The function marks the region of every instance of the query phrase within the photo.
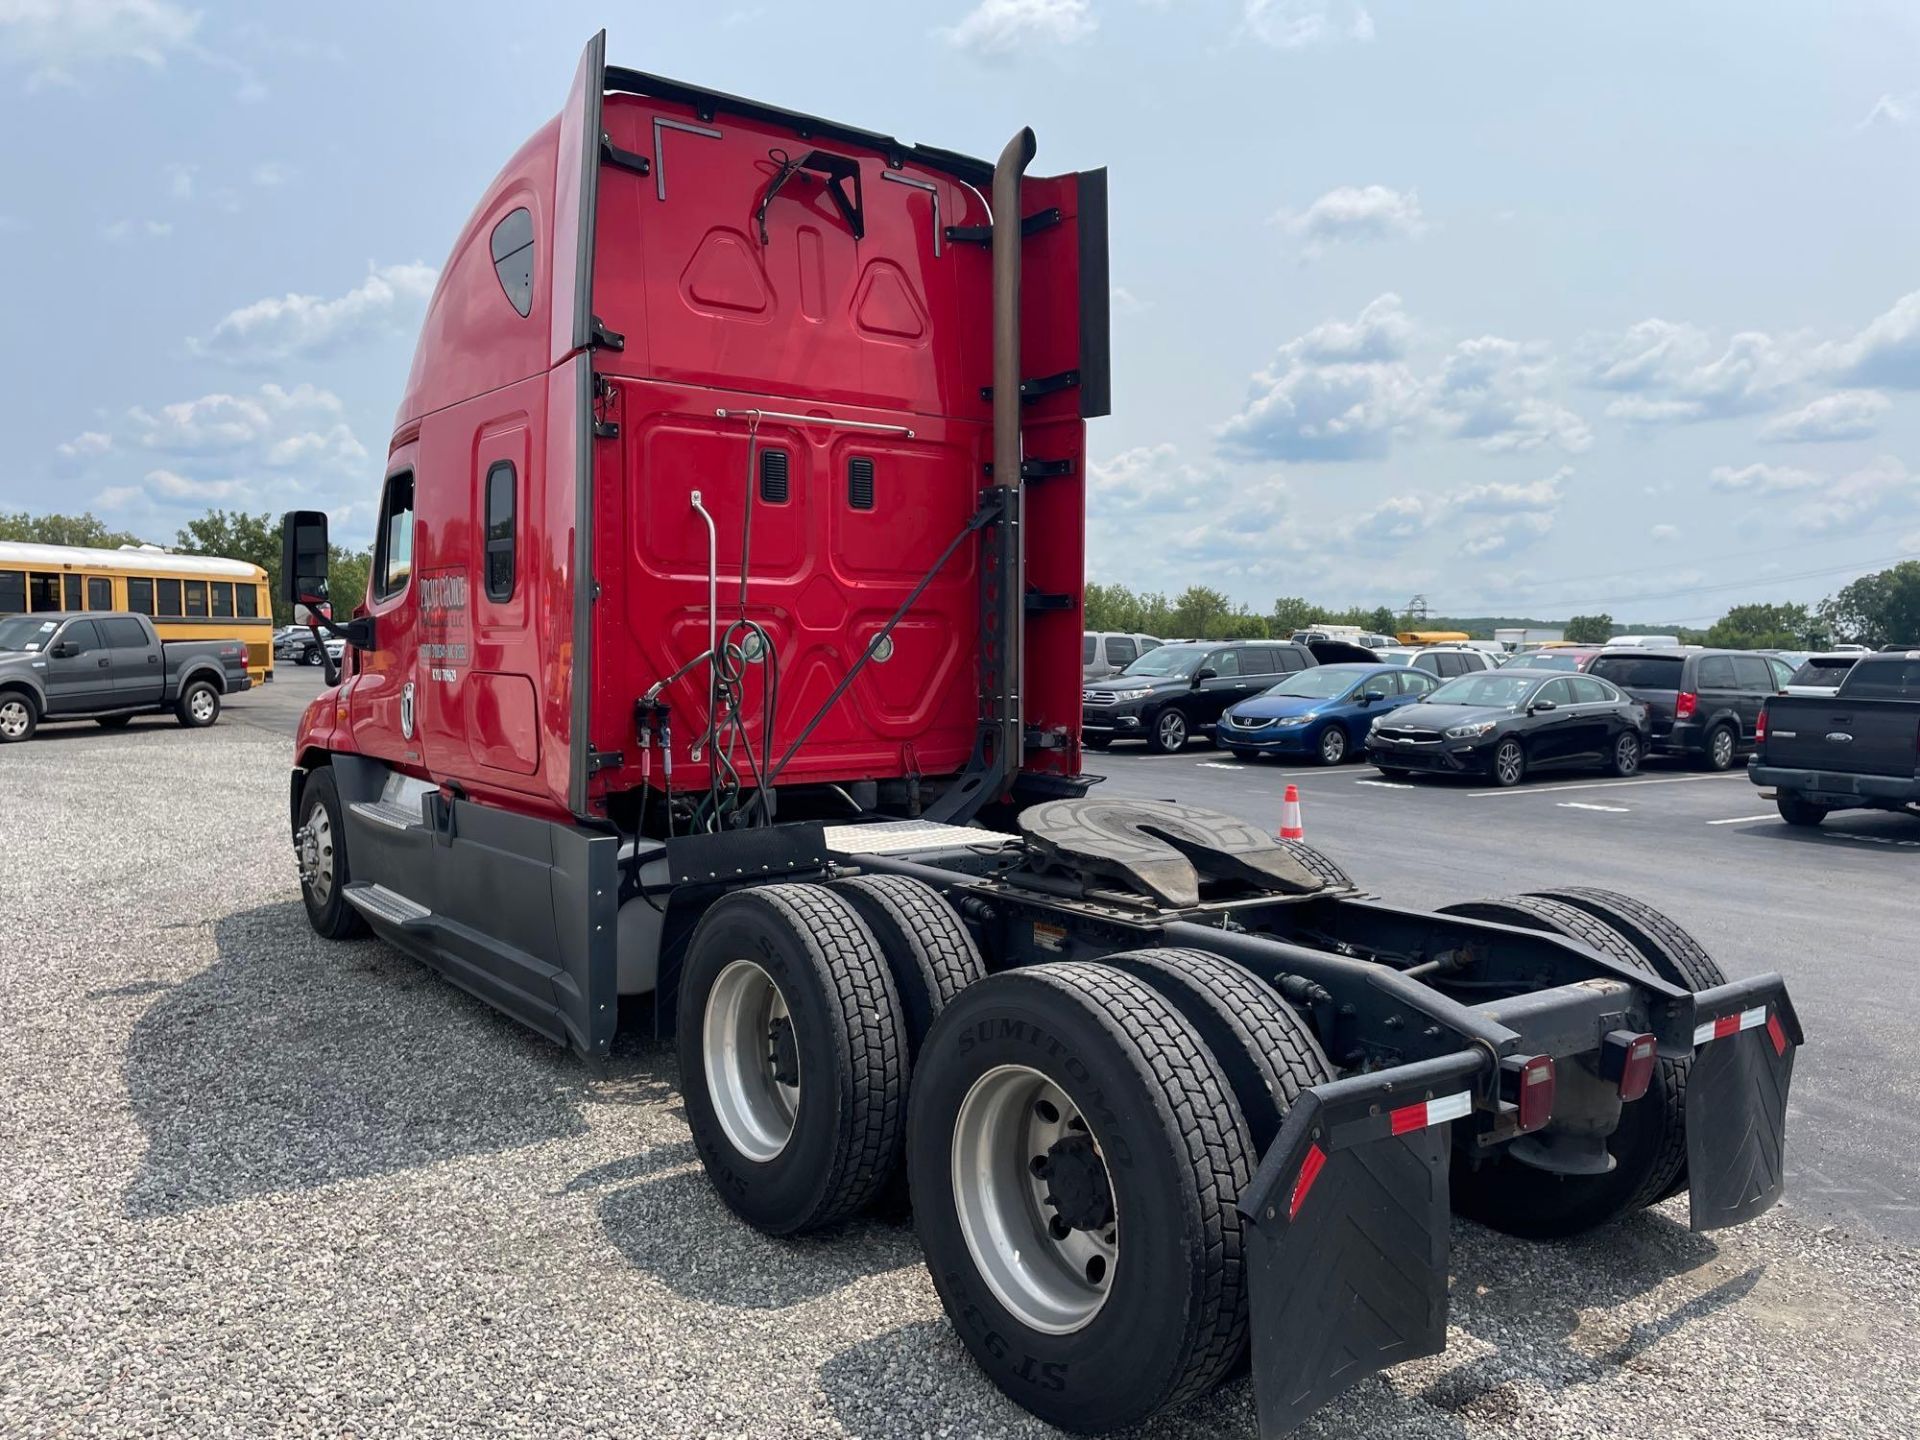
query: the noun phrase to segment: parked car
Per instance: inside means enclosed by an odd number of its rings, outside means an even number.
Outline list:
[[[1413,666],[1444,680],[1493,668],[1494,658],[1485,652],[1463,644],[1442,644],[1419,647],[1397,646],[1380,648],[1374,652],[1375,658],[1383,664]]]
[[[1920,650],[1859,655],[1834,695],[1789,694],[1770,697],[1762,712],[1755,756],[1747,774],[1754,784],[1772,788],[1781,817],[1792,826],[1816,826],[1835,810],[1867,808],[1909,812],[1920,806]]]
[[[124,727],[139,712],[172,711],[182,725],[195,728],[213,724],[220,712],[222,696],[250,688],[247,645],[240,639],[161,642],[148,617],[130,612],[39,612],[0,619],[0,744],[29,740],[42,720],[93,719],[106,728]]]
[[[1789,695],[1832,695],[1836,693],[1857,661],[1861,658],[1859,652],[1846,651],[1809,655],[1794,670],[1782,688]]]
[[[1084,632],[1083,637],[1083,682],[1104,678],[1120,673],[1142,654],[1159,647],[1165,642],[1150,635],[1121,632]]]
[[[1623,777],[1637,773],[1648,739],[1648,708],[1606,681],[1587,675],[1567,675],[1549,671],[1503,670],[1497,673],[1466,676],[1443,684],[1419,702],[1384,717],[1373,725],[1367,740],[1367,757],[1388,777],[1412,773],[1484,775],[1501,787],[1516,785],[1531,771],[1570,767],[1602,768]]]
[[[1501,661],[1500,668],[1556,670],[1566,672],[1583,672],[1592,659],[1602,653],[1601,648],[1556,647],[1536,651],[1515,653]]]
[[[1230,705],[1259,693],[1287,675],[1314,667],[1318,663],[1308,647],[1287,642],[1255,641],[1167,645],[1148,651],[1118,676],[1092,684],[1083,690],[1083,743],[1094,750],[1105,749],[1116,740],[1142,739],[1155,753],[1177,753],[1193,736],[1212,737],[1214,723]]]
[[[1380,716],[1422,698],[1436,688],[1437,680],[1422,669],[1371,664],[1337,664],[1321,666],[1292,675],[1253,698],[1229,707],[1215,729],[1215,742],[1242,760],[1262,755],[1311,758],[1329,766],[1363,755],[1368,728]]]
[[[1649,707],[1652,753],[1688,756],[1711,770],[1725,771],[1752,747],[1763,702],[1787,683],[1793,671],[1782,661],[1750,652],[1700,649],[1609,648],[1588,663],[1587,672],[1615,684]]]
[[[304,666],[320,665],[322,649],[337,663],[341,662],[345,649],[345,641],[338,637],[323,634],[317,642],[312,630],[304,626],[290,626],[276,632],[275,653],[278,658],[290,659]]]

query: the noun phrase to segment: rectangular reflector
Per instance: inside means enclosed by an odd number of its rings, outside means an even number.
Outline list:
[[[1289,1210],[1289,1221],[1297,1217],[1313,1185],[1324,1167],[1327,1157],[1324,1151],[1317,1145],[1311,1145],[1303,1162],[1291,1195]]]
[[[1397,1136],[1463,1117],[1472,1112],[1471,1092],[1461,1092],[1454,1095],[1403,1107],[1390,1112],[1391,1133]]]
[[[1745,1030],[1756,1028],[1768,1023],[1768,1013],[1765,1005],[1716,1019],[1697,1027],[1694,1034],[1694,1043],[1696,1048],[1717,1039],[1722,1039]]]

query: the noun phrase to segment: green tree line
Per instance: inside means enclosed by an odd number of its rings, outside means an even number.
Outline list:
[[[1342,624],[1388,635],[1408,630],[1458,630],[1490,641],[1497,626],[1560,627],[1566,640],[1597,645],[1629,630],[1675,635],[1683,643],[1731,649],[1815,649],[1839,642],[1882,645],[1920,642],[1920,561],[1903,561],[1889,569],[1862,576],[1817,605],[1752,603],[1733,606],[1707,629],[1664,626],[1626,627],[1606,613],[1576,615],[1563,622],[1522,619],[1414,617],[1383,606],[1334,609],[1296,597],[1279,597],[1264,615],[1208,586],[1190,586],[1172,599],[1158,592],[1135,592],[1123,585],[1091,583],[1086,586],[1085,629],[1144,633],[1166,638],[1236,639],[1282,638],[1315,625]]]
[[[292,624],[291,608],[280,596],[281,540],[277,517],[216,509],[188,523],[165,548],[180,554],[220,557],[254,563],[267,571],[275,625]],[[114,549],[153,543],[129,532],[114,530],[89,512],[74,516],[0,512],[0,540]],[[344,617],[365,596],[371,561],[371,550],[352,550],[336,545],[331,547],[329,586],[338,615]]]

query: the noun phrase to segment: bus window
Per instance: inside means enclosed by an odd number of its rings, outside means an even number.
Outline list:
[[[238,616],[242,618],[257,618],[259,614],[258,603],[258,587],[252,584],[239,584],[234,587]]]
[[[29,591],[30,609],[36,612],[56,611],[61,609],[60,575],[56,573],[32,572],[29,577]]]
[[[83,577],[75,574],[68,574],[63,577],[64,583],[64,608],[70,610],[83,610]]]
[[[157,615],[161,617],[178,617],[182,615],[182,582],[177,579],[161,579],[157,582],[158,602]]]
[[[115,608],[113,604],[111,579],[106,577],[89,577],[86,582],[87,590],[87,609],[94,611],[108,611]]]
[[[207,582],[194,580],[184,581],[185,593],[185,614],[190,617],[205,617],[208,613],[208,603]]]
[[[154,615],[154,581],[150,578],[129,577],[127,581],[128,601],[128,608],[132,611],[150,616]]]
[[[230,618],[234,615],[234,586],[229,582],[211,582],[211,612],[215,617]]]
[[[26,612],[26,578],[24,572],[0,570],[0,616]]]

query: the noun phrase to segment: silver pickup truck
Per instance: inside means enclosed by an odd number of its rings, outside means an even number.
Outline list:
[[[147,617],[131,612],[44,612],[0,618],[0,745],[30,739],[42,720],[92,719],[108,729],[123,726],[139,713],[171,711],[183,726],[200,729],[217,720],[224,696],[248,689],[247,650],[241,639],[162,642]]]

